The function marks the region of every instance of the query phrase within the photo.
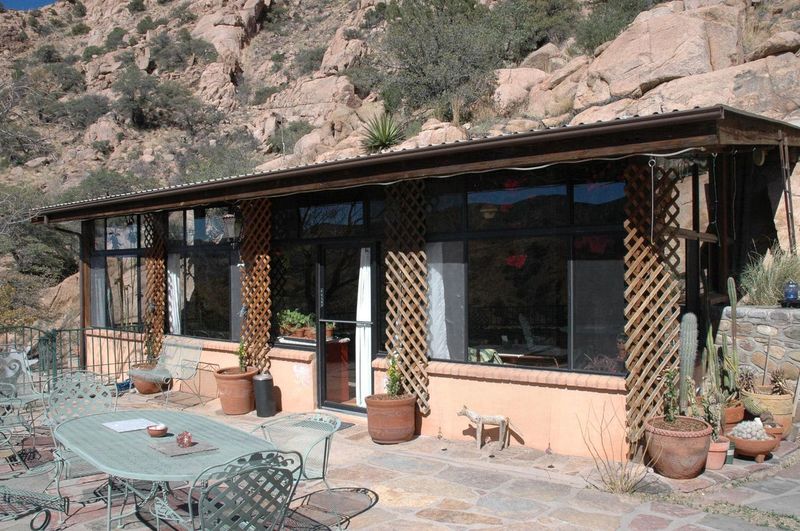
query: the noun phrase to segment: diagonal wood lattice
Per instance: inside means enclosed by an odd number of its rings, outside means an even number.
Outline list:
[[[678,224],[676,176],[673,171],[655,167],[651,168],[631,165],[625,172],[626,192],[625,282],[627,353],[626,365],[629,372],[626,382],[627,396],[627,421],[629,442],[632,448],[640,441],[647,418],[661,413],[665,384],[660,377],[664,370],[678,366],[679,307],[680,293],[677,274],[679,244],[675,234]]]
[[[240,253],[244,268],[241,275],[242,302],[245,309],[245,314],[242,320],[241,343],[244,347],[249,365],[256,367],[262,372],[270,367],[269,352],[270,329],[271,319],[270,252],[271,230],[271,200],[263,198],[242,202],[241,207],[243,230]]]
[[[164,334],[165,311],[166,301],[166,240],[165,217],[159,213],[150,213],[142,216],[142,235],[144,247],[145,283],[142,305],[144,316],[144,345],[151,350],[147,353],[155,358],[161,351]]]
[[[398,355],[398,366],[403,376],[402,383],[405,391],[415,395],[421,412],[426,415],[430,411],[428,387],[427,362],[428,345],[427,336],[427,260],[425,250],[425,204],[424,185],[421,180],[396,184],[387,188],[386,199],[386,250],[385,254],[387,325],[386,351]]]

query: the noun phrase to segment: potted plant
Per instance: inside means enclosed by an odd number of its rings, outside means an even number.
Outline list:
[[[240,343],[237,353],[239,360],[239,366],[223,368],[216,371],[215,375],[221,406],[225,414],[234,415],[250,413],[255,407],[255,403],[252,379],[259,369],[247,365],[248,356],[244,344]]]
[[[784,371],[780,369],[773,370],[769,373],[771,385],[756,385],[754,372],[748,367],[744,367],[740,372],[739,386],[743,404],[752,415],[757,416],[767,412],[771,414],[776,422],[784,427],[783,437],[787,437],[791,430],[793,421],[794,397]]]
[[[415,434],[416,411],[416,396],[403,392],[402,376],[395,353],[387,356],[386,393],[373,395],[366,397],[368,431],[373,441],[380,444],[392,444],[411,440]]]
[[[287,337],[296,337],[300,338],[307,337],[307,330],[313,318],[313,314],[305,314],[296,309],[285,309],[278,312],[277,316],[280,334]]]
[[[687,313],[681,321],[681,338],[679,371],[672,369],[665,372],[664,415],[648,419],[645,423],[648,460],[658,474],[675,479],[688,479],[696,477],[703,471],[709,450],[712,428],[706,421],[686,415],[689,409],[689,390],[692,383],[689,373],[693,371],[696,354],[697,320],[693,314]]]
[[[336,329],[336,324],[331,322],[327,322],[325,327],[326,333],[326,339],[331,339],[334,337],[335,327]]]
[[[736,284],[733,278],[729,276],[727,285],[731,312],[731,341],[729,346],[727,334],[722,333],[722,346],[723,364],[721,369],[722,385],[726,393],[722,424],[725,432],[743,420],[745,409],[740,399],[738,386],[739,374],[739,361],[737,347],[737,297]],[[709,328],[708,345],[713,345],[713,337]]]

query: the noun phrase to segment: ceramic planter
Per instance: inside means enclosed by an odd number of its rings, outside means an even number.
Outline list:
[[[724,466],[730,444],[730,440],[725,437],[720,436],[717,441],[712,441],[710,444],[705,467],[708,470],[719,470]]]
[[[780,439],[774,437],[770,439],[761,441],[740,438],[732,436],[729,436],[734,443],[736,455],[741,456],[752,457],[758,463],[762,463],[765,459],[780,443]]]
[[[138,393],[144,395],[148,395],[158,393],[171,388],[172,383],[171,379],[168,384],[162,384],[141,379],[141,378],[132,377],[131,379],[134,386]],[[132,366],[132,368],[147,369],[153,369],[157,365],[154,363],[142,363]]]
[[[745,408],[740,402],[737,405],[724,408],[723,428],[723,432],[727,432],[744,419]]]
[[[677,479],[690,479],[698,476],[703,470],[708,455],[712,430],[711,426],[706,422],[696,418],[678,416],[673,424],[665,422],[664,417],[656,417],[645,421],[645,429],[647,441],[647,450],[649,462],[656,472],[666,477]]]
[[[230,415],[237,415],[249,413],[255,408],[255,402],[252,378],[259,371],[254,367],[250,367],[244,372],[238,367],[230,367],[217,370],[215,375],[221,406],[224,413]]]
[[[411,440],[415,433],[416,399],[413,395],[404,395],[397,397],[390,396],[386,394],[377,394],[366,397],[368,431],[373,441],[380,444],[392,444]]]

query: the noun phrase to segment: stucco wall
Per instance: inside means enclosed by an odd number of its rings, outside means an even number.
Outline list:
[[[488,365],[477,365],[431,362],[428,367],[431,413],[421,419],[420,434],[435,436],[440,432],[444,438],[458,440],[475,440],[475,433],[466,417],[456,415],[463,405],[481,414],[508,416],[515,429],[510,443],[545,450],[549,448],[557,454],[589,456],[582,430],[597,444],[601,443],[597,427],[604,416],[607,428],[602,432],[607,445],[614,445],[615,451],[625,447],[625,383],[623,377],[590,375],[562,372],[506,368]],[[373,362],[375,391],[384,389],[386,362],[380,358]],[[493,429],[490,434],[495,440],[498,432]]]

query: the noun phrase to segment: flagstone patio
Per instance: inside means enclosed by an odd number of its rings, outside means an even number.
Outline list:
[[[340,513],[356,515],[343,524],[352,529],[535,529],[751,529],[761,525],[800,529],[800,456],[794,443],[784,443],[773,459],[762,465],[737,459],[735,464],[726,466],[720,473],[710,471],[693,481],[666,481],[650,473],[645,493],[632,496],[610,494],[590,487],[593,467],[590,459],[561,456],[517,446],[500,451],[490,444],[479,451],[472,442],[420,437],[408,443],[384,447],[371,442],[363,417],[342,417],[346,424],[334,437],[328,478],[335,492],[325,492],[321,481],[299,487],[298,496],[311,496],[316,513],[292,519],[295,526],[310,528],[309,516],[326,525],[336,521],[326,510],[326,505],[335,505]],[[81,507],[77,504],[59,528],[75,530],[104,528],[105,503],[97,502]],[[220,413],[217,400],[190,411],[210,415],[247,431],[262,421],[253,414],[227,418]],[[49,466],[41,473],[0,482],[42,492],[49,482]],[[67,491],[75,498],[102,486],[102,476],[67,482]],[[136,408],[157,406],[131,393],[120,398],[120,408]],[[131,518],[125,529],[147,529],[153,524]],[[373,507],[358,506],[364,498],[356,493],[366,493],[378,499]],[[26,520],[0,523],[0,529],[15,529],[27,524]],[[45,449],[42,460],[49,458]]]

